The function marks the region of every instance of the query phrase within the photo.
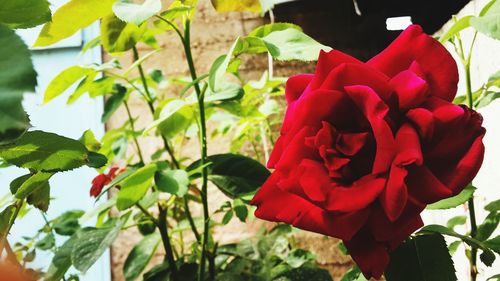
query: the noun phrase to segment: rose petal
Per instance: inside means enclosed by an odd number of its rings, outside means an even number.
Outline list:
[[[412,25],[400,34],[398,38],[391,43],[385,50],[366,63],[370,66],[381,71],[392,78],[402,71],[407,70],[411,67],[412,63],[417,62],[422,72],[425,76],[423,78],[429,85],[430,94],[448,101],[452,101],[455,96],[457,91],[458,75],[458,69],[455,61],[448,51],[437,41],[423,32],[421,27],[417,25]]]
[[[375,174],[382,173],[389,170],[391,164],[395,153],[395,146],[393,134],[391,129],[385,120],[387,114],[389,109],[376,93],[371,88],[364,86],[349,86],[344,88],[354,102],[363,113],[371,125],[376,142],[377,149],[373,166],[372,171]]]
[[[307,195],[310,200],[317,202],[322,202],[326,200],[326,192],[330,186],[331,182],[329,175],[325,168],[322,164],[312,160],[305,159],[300,163],[298,171],[300,186],[302,186],[303,192]]]
[[[325,208],[330,211],[349,212],[360,210],[368,206],[375,201],[384,188],[386,179],[381,178],[377,178],[372,175],[368,175],[354,182],[351,186],[345,187],[332,185],[328,191],[328,199]]]
[[[366,221],[369,214],[367,209],[357,212],[353,212],[345,214],[341,214],[329,212],[322,209],[302,198],[293,194],[285,192],[275,186],[282,176],[280,172],[275,171],[268,179],[251,201],[251,204],[257,206],[255,216],[265,220],[292,224],[297,227],[306,230],[324,234],[342,239],[351,239],[353,235],[357,232]]]
[[[408,198],[408,192],[407,187],[404,181],[407,174],[406,168],[400,167],[394,164],[391,169],[390,175],[385,188],[380,197],[381,201],[380,201],[385,213],[390,220],[394,221],[398,219],[402,213],[406,205]]]
[[[342,63],[362,64],[362,62],[344,53],[340,52],[336,50],[331,50],[333,51],[327,52],[321,51],[319,56],[313,81],[311,83],[311,88],[316,89],[320,87],[324,80],[332,70]]]
[[[359,232],[349,241],[344,241],[349,253],[367,279],[373,278],[379,279],[382,275],[389,262],[390,257],[386,248],[382,243],[376,242],[367,230],[364,229]]]
[[[399,107],[401,111],[406,111],[419,105],[427,98],[428,94],[428,87],[426,82],[421,78],[411,71],[402,71],[390,80],[390,84],[394,89],[397,94],[399,103]]]
[[[449,197],[453,195],[452,191],[439,180],[427,167],[423,166],[412,166],[408,168],[408,174],[406,178],[406,182],[408,189],[409,195],[424,204],[430,204]]]
[[[294,76],[293,76],[288,79],[286,83],[285,90],[285,96],[289,104],[295,101],[302,95],[314,76],[315,75],[309,74],[302,74]]]

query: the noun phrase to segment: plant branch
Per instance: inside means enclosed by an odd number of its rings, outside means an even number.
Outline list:
[[[135,126],[135,122],[131,114],[130,107],[129,109],[128,103],[125,99],[123,102],[123,103],[125,107],[133,134],[132,134],[134,142],[135,143],[140,160],[143,164],[145,163],[143,155],[137,138],[135,134],[136,132]]]
[[[205,268],[207,256],[207,248],[209,233],[209,221],[208,198],[207,194],[208,184],[208,167],[204,164],[208,162],[207,136],[206,119],[204,101],[204,93],[206,90],[206,86],[202,91],[199,84],[195,82],[194,87],[197,95],[200,119],[200,132],[201,154],[201,166],[203,166],[202,173],[202,180],[201,195],[203,207],[203,212],[204,224],[202,244],[198,281],[204,281],[205,277]],[[190,35],[190,20],[186,20],[185,25],[184,41],[183,42],[186,58],[189,68],[192,80],[196,82],[198,78],[197,76],[192,54],[191,50]]]
[[[201,237],[197,229],[195,224],[189,207],[189,203],[187,198],[185,195],[183,199],[184,203],[184,206],[187,218],[191,228],[195,237],[199,244],[201,241]]]
[[[151,95],[144,72],[144,71],[141,64],[139,64],[138,67],[139,72],[145,93],[146,93],[146,100],[151,113],[154,119],[154,116],[155,110],[153,102]],[[169,144],[167,139],[162,135],[161,136],[162,140],[166,150],[170,157],[172,163],[175,168],[179,168],[180,166],[176,158],[172,149]],[[133,48],[134,57],[134,61],[138,61],[139,59],[139,55],[138,51],[136,47]]]
[[[157,227],[158,227],[161,235],[166,255],[165,257],[168,262],[170,267],[171,277],[172,281],[178,281],[177,267],[175,261],[171,243],[168,232],[167,217],[167,210],[162,208],[159,204],[159,215]]]

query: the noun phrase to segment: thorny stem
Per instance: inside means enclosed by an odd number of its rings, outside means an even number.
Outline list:
[[[132,134],[134,142],[135,143],[140,161],[144,164],[145,162],[143,156],[138,140],[136,136],[135,122],[133,118],[127,101],[125,100],[124,99],[123,103],[125,107],[127,113],[131,128],[133,132]]]
[[[465,74],[466,90],[466,94],[468,106],[472,109],[474,109],[470,67],[471,62],[472,52],[474,45],[477,33],[477,31],[474,35],[471,45],[470,50],[467,56],[465,55],[463,46],[462,41],[459,35],[457,35],[458,47],[457,54],[458,52],[460,56],[464,67]],[[475,212],[474,197],[471,197],[468,201],[468,207],[470,220],[470,224],[471,228],[470,235],[474,239],[477,235],[477,225]],[[470,277],[471,281],[476,281],[478,272],[477,267],[477,254],[478,248],[471,244],[471,255],[469,260],[470,266]]]
[[[201,256],[199,268],[198,281],[204,281],[205,273],[205,268],[207,256],[207,246],[209,235],[209,216],[207,192],[208,186],[208,168],[205,164],[208,162],[207,135],[206,121],[204,101],[204,92],[207,88],[205,87],[202,92],[199,83],[195,83],[194,87],[197,95],[200,119],[200,132],[201,154],[201,158],[200,165],[203,166],[202,173],[202,182],[201,195],[203,207],[203,211],[204,225],[202,243]],[[196,82],[198,78],[197,76],[192,54],[190,40],[190,20],[186,20],[183,39],[183,44],[192,80]]]

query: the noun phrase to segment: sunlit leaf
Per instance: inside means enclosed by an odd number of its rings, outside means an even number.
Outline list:
[[[426,207],[428,209],[434,210],[439,209],[448,209],[456,207],[461,205],[469,200],[473,195],[476,189],[473,185],[468,185],[462,192],[455,196],[450,198],[444,199],[435,203],[431,204]]]
[[[110,14],[102,19],[100,27],[101,27],[101,41],[103,46],[107,52],[111,53],[115,53],[124,52],[133,48],[141,39],[146,30],[147,26],[145,25],[138,26],[134,24],[128,23],[120,19],[113,14]]]
[[[188,190],[189,180],[188,174],[183,170],[164,170],[156,172],[155,178],[155,182],[159,190],[165,192],[182,197],[186,194]]]
[[[120,185],[121,187],[120,191],[118,192],[117,203],[116,205],[119,210],[124,210],[132,206],[144,197],[144,196],[152,184],[154,175],[158,167],[154,164],[150,164],[137,170],[121,181]]]
[[[66,69],[61,72],[51,81],[46,90],[44,96],[44,103],[48,103],[48,102],[62,94],[70,87],[88,75],[95,72],[95,70],[91,68],[87,68],[78,66],[73,66]]]
[[[258,13],[260,13],[262,9],[261,7],[260,0],[242,0],[238,1],[230,0],[211,0],[212,4],[217,11],[220,12],[231,12],[238,11],[236,12],[248,11]]]
[[[466,28],[470,26],[470,21],[473,16],[466,16],[462,18],[461,18],[452,25],[445,34],[440,37],[439,40],[442,43],[446,42],[452,38],[461,31]]]
[[[86,27],[101,18],[111,13],[111,7],[116,0],[71,0],[59,8],[54,14],[51,22],[45,24],[34,46],[39,47],[49,46],[71,36],[81,29]]]
[[[22,1],[18,0],[2,0],[0,3],[0,23],[12,28],[31,28],[51,20],[51,13],[48,0],[26,0]]]
[[[122,20],[128,23],[132,23],[136,25],[139,25],[161,11],[162,5],[160,0],[146,0],[141,4],[130,3],[125,1],[119,1],[114,4],[112,9],[116,16]]]

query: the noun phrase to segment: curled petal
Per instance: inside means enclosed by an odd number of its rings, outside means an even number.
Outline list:
[[[333,50],[329,52],[320,51],[320,53],[313,80],[311,84],[312,89],[316,89],[319,88],[325,79],[332,70],[341,64],[345,63],[356,64],[362,64],[362,62],[344,53],[340,52],[336,50]]]
[[[345,187],[332,185],[328,191],[328,199],[325,208],[331,211],[350,212],[360,210],[365,208],[374,202],[384,188],[385,184],[385,179],[381,178],[377,178],[371,175],[367,175],[353,183],[351,186]]]
[[[410,68],[417,63],[423,75],[423,79],[429,84],[429,88],[431,95],[438,97],[447,101],[452,101],[456,94],[458,81],[458,71],[455,60],[453,58],[443,45],[423,32],[421,27],[417,25],[413,25],[408,28],[382,52],[367,62],[367,64],[381,71],[390,77],[394,77],[399,73]]]
[[[351,86],[344,88],[354,102],[363,113],[371,125],[377,146],[375,159],[372,170],[374,174],[382,173],[389,170],[391,164],[395,153],[395,145],[392,130],[385,120],[388,110],[387,106],[371,88],[364,86]]]
[[[411,71],[402,71],[390,80],[390,84],[394,89],[398,97],[399,109],[403,111],[416,107],[425,101],[428,95],[428,86],[425,80],[424,80]]]
[[[367,279],[373,278],[379,279],[382,275],[389,262],[389,255],[386,247],[381,243],[375,241],[373,237],[367,230],[364,229],[359,232],[350,240],[344,242],[351,256],[361,270],[363,274]]]
[[[302,95],[313,78],[314,76],[310,74],[302,74],[294,76],[293,76],[288,79],[286,83],[285,92],[286,99],[289,104],[295,101]]]

